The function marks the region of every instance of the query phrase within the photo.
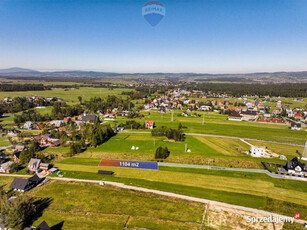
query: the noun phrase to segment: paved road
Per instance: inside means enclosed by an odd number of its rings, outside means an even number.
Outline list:
[[[173,167],[192,168],[205,169],[210,170],[214,170],[233,171],[239,172],[258,173],[264,173],[273,178],[286,179],[303,181],[307,182],[307,178],[305,177],[300,177],[284,175],[279,174],[271,173],[267,170],[262,169],[258,169],[238,168],[234,168],[224,167],[205,165],[197,165],[189,164],[171,163],[159,162],[158,165],[160,166]]]
[[[252,141],[259,141],[263,142],[272,143],[288,145],[302,147],[304,147],[304,145],[294,144],[293,143],[281,142],[271,141],[258,139],[239,137],[228,136],[218,135],[208,134],[190,133],[185,133],[186,135],[195,136],[213,137],[223,138],[234,139],[242,139]],[[139,132],[125,130],[124,132],[127,133],[135,133],[148,134],[151,132],[147,132],[143,131]]]
[[[222,167],[206,165],[197,165],[189,164],[171,163],[159,162],[158,164],[159,166],[174,167],[192,168],[204,169],[213,170],[217,170],[234,171],[243,172],[260,173],[266,173],[267,171],[268,170],[260,169],[256,169],[238,168],[234,168]]]

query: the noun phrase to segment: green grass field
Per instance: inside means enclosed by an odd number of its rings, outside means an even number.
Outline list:
[[[266,124],[254,122],[238,121],[228,121],[227,118],[228,116],[215,113],[209,113],[197,112],[198,114],[205,115],[205,125],[202,125],[203,117],[188,117],[176,116],[183,112],[176,111],[174,114],[174,122],[171,122],[171,113],[165,113],[165,114],[152,111],[149,113],[144,111],[145,118],[141,119],[137,119],[137,121],[142,122],[146,120],[154,120],[157,127],[162,126],[166,126],[174,128],[178,127],[179,123],[182,123],[183,126],[188,127],[183,131],[189,133],[211,134],[216,135],[231,136],[243,138],[249,138],[272,141],[290,143],[299,144],[304,145],[306,140],[306,135],[305,131],[301,130],[301,131],[290,130],[288,125]],[[124,118],[118,119],[120,120]]]
[[[201,229],[202,215],[206,205],[163,197],[156,195],[124,190],[108,186],[102,187],[98,185],[83,183],[52,181],[27,193],[30,195],[42,198],[52,198],[51,204],[44,212],[42,216],[34,224],[38,224],[44,219],[50,224],[55,224],[64,221],[64,229],[81,229],[85,226],[89,229],[121,229],[128,219],[127,228],[152,226],[153,229]],[[115,171],[115,175],[111,176],[97,174],[98,166],[89,166],[98,163],[92,160],[85,162],[89,165],[76,165],[66,162],[58,165],[64,173],[64,177],[116,181],[132,185],[172,192],[256,208],[291,216],[296,212],[300,212],[303,219],[307,219],[307,191],[306,182],[284,180],[271,178],[264,174],[259,174],[236,172],[225,172],[213,170],[161,167],[160,171],[112,168],[104,167],[104,169]],[[14,178],[0,177],[0,183],[8,186]]]
[[[64,221],[64,226],[63,230],[68,229],[123,229],[124,225],[129,228],[139,227],[139,228],[151,226],[155,229],[180,229],[184,230],[193,229],[201,229],[202,217],[206,205],[197,203],[150,194],[120,189],[109,186],[102,186],[95,184],[68,182],[51,181],[44,185],[36,188],[26,193],[37,198],[52,198],[50,205],[43,211],[43,215],[33,223],[37,226],[44,220],[50,225],[58,224],[59,222]],[[0,184],[10,184],[13,178],[7,178],[1,177]]]
[[[209,199],[266,210],[283,214],[292,215],[297,210],[301,211],[301,214],[307,217],[307,191],[306,182],[277,179],[274,179],[264,174],[235,172],[226,172],[213,170],[160,167],[159,171],[153,170],[145,170],[105,167],[98,167],[99,160],[85,160],[81,158],[71,158],[56,164],[64,173],[64,177],[80,178],[85,179],[107,180],[121,182],[132,185],[162,190],[203,198]],[[103,176],[96,173],[100,169],[111,170],[116,173],[112,176]]]
[[[0,99],[6,98],[9,94],[9,97],[26,96],[33,96],[35,95],[45,97],[55,97],[62,98],[64,101],[69,102],[78,102],[78,96],[82,96],[83,100],[88,100],[92,97],[106,97],[109,95],[115,95],[119,96],[120,95],[122,91],[132,91],[129,89],[117,89],[110,90],[106,88],[105,88],[80,87],[82,88],[76,89],[67,89],[69,90],[61,89],[56,89],[40,91],[31,91],[9,92],[0,92]]]
[[[10,145],[9,141],[7,137],[8,136],[2,136],[4,137],[0,137],[0,147],[2,147]]]
[[[165,138],[161,137],[152,137],[151,134],[135,133],[119,133],[107,142],[95,148],[89,148],[84,152],[76,156],[84,159],[86,158],[102,159],[100,158],[114,159],[139,160],[146,161],[153,161],[156,148],[160,146],[167,146],[170,152],[170,156],[164,162],[168,162],[194,164],[208,164],[218,166],[244,168],[262,168],[261,161],[269,161],[279,163],[285,163],[277,158],[254,158],[245,154],[250,148],[248,145],[237,139],[232,139],[212,137],[190,136],[186,136],[185,142],[177,142],[169,141]],[[278,144],[272,144],[267,148],[279,154],[285,155],[290,158],[295,154],[295,149],[302,151],[303,147],[298,147],[286,145],[283,145],[277,150]],[[192,152],[185,152],[185,143],[191,151]],[[131,150],[132,146],[139,147],[139,150]],[[257,146],[262,146],[262,142],[255,142]],[[47,148],[45,151],[49,151]]]

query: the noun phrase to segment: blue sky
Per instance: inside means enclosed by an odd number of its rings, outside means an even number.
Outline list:
[[[15,66],[43,70],[92,70],[122,72],[188,72],[211,73],[228,73],[274,71],[298,71],[307,70],[307,0],[202,0],[161,0],[166,8],[166,17],[154,28],[149,25],[142,16],[142,7],[146,1],[134,0],[74,0],[0,0],[0,68],[6,68]]]

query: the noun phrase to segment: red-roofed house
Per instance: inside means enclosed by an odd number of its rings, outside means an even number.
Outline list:
[[[71,117],[66,117],[62,120],[65,122],[69,122],[71,119]]]
[[[294,115],[295,120],[296,119],[297,119],[301,120],[302,118],[302,114],[296,113]]]
[[[145,121],[145,127],[149,129],[153,129],[154,127],[154,121]]]

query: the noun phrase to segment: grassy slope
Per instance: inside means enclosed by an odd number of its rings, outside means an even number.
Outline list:
[[[227,116],[214,113],[205,113],[205,125],[202,125],[203,117],[179,117],[175,115],[182,112],[177,111],[174,115],[175,122],[170,122],[171,118],[171,113],[162,114],[157,112],[151,112],[150,115],[146,112],[144,112],[145,118],[138,120],[143,123],[145,119],[155,120],[157,126],[165,125],[170,127],[177,128],[179,123],[183,123],[181,124],[189,128],[183,130],[189,133],[198,133],[230,136],[241,137],[258,139],[275,141],[280,142],[285,142],[299,144],[304,144],[306,140],[306,133],[302,131],[289,130],[289,126],[285,125],[264,124],[260,123],[241,121],[243,122],[233,121],[228,121]],[[201,112],[196,113],[203,114]]]
[[[158,171],[129,169],[104,167],[104,169],[115,171],[115,176],[102,176],[97,174],[97,170],[102,168],[95,166],[89,166],[90,162],[85,165],[78,165],[65,161],[61,164],[56,165],[66,172],[65,177],[101,179],[117,181],[147,187],[168,191],[230,203],[272,211],[284,214],[293,215],[290,213],[296,209],[307,210],[307,192],[305,182],[284,180],[278,179],[273,179],[263,174],[240,173],[216,171],[212,170],[204,170],[169,168],[162,168]],[[97,165],[98,161],[91,163]],[[286,204],[291,200],[292,204]],[[287,212],[287,207],[291,207]],[[307,217],[307,213],[303,214]]]
[[[102,159],[100,158],[117,159],[138,160],[149,161],[154,160],[154,155],[155,151],[158,146],[167,146],[171,153],[169,158],[164,161],[169,162],[199,164],[206,164],[210,163],[211,165],[231,167],[250,168],[262,168],[261,161],[268,159],[256,158],[247,156],[245,152],[251,147],[239,140],[233,139],[209,137],[187,136],[184,142],[171,142],[166,140],[166,138],[152,137],[151,134],[119,133],[108,141],[96,148],[89,148],[83,153],[78,155],[78,157],[85,158],[91,158]],[[300,147],[295,147],[283,144],[279,151],[273,151],[275,152],[286,155],[294,149],[296,148],[301,149]],[[185,144],[191,149],[191,153],[184,152]],[[283,163],[285,163],[276,158],[273,158],[268,161]],[[138,146],[139,150],[131,150],[131,146]],[[154,139],[156,144],[154,147]]]
[[[155,225],[159,228],[168,229],[200,229],[199,225],[202,221],[202,215],[205,207],[201,204],[168,198],[155,195],[118,189],[113,187],[81,183],[74,183],[58,182],[52,181],[46,185],[30,192],[30,195],[34,195],[37,197],[52,197],[53,201],[44,214],[36,223],[39,223],[44,220],[51,224],[56,224],[61,220],[65,220],[64,229],[94,229],[122,229],[129,215],[128,227],[146,227],[146,224]],[[190,225],[183,222],[192,222]]]
[[[35,95],[45,97],[57,97],[61,98],[67,102],[78,102],[78,96],[82,96],[83,100],[88,100],[92,97],[105,97],[109,95],[117,95],[121,94],[122,91],[132,91],[129,89],[118,89],[110,90],[106,88],[96,88],[86,87],[82,87],[78,89],[72,89],[65,91],[65,89],[56,89],[41,91],[31,91],[9,92],[9,94],[6,92],[0,92],[0,99],[2,99],[9,96],[11,97],[24,96],[31,96]]]

